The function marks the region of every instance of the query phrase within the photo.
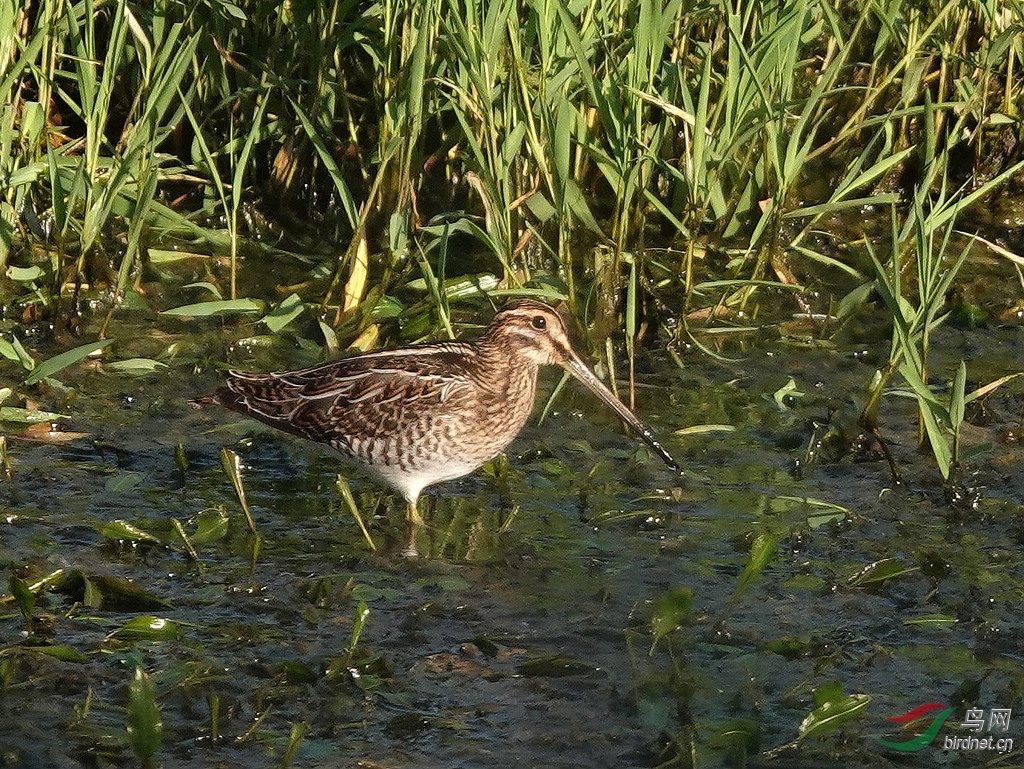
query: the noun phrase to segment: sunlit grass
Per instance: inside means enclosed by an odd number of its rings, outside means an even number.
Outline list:
[[[424,201],[446,183],[465,211],[462,228],[497,260],[502,279],[517,287],[535,278],[536,253],[550,258],[575,310],[587,313],[579,298],[592,292],[614,304],[623,285],[638,282],[641,293],[658,292],[641,278],[652,269],[644,249],[650,224],[675,231],[685,256],[670,268],[686,303],[702,269],[693,246],[715,235],[743,247],[730,269],[734,277],[756,279],[771,270],[788,281],[798,279],[801,258],[835,258],[800,246],[810,226],[847,207],[903,201],[899,192],[877,192],[875,185],[913,160],[943,167],[954,148],[974,155],[977,179],[991,181],[999,170],[980,167],[1001,133],[1013,130],[1019,98],[1019,5],[945,3],[931,12],[899,2],[846,7],[801,0],[766,9],[758,3],[711,3],[692,10],[681,4],[595,2],[573,11],[558,0],[480,5],[470,1],[318,7],[315,18],[303,19],[262,6],[199,10],[185,18],[176,4],[160,3],[150,12],[123,1],[73,6],[44,2],[29,25],[19,4],[4,3],[5,37],[0,43],[5,98],[3,164],[12,183],[5,191],[3,251],[25,261],[24,247],[39,239],[65,244],[75,269],[53,280],[62,291],[88,269],[87,254],[101,234],[124,233],[125,249],[117,255],[115,287],[123,287],[152,243],[153,210],[171,184],[186,194],[171,208],[214,230],[223,221],[232,265],[224,294],[235,299],[238,271],[257,269],[258,255],[239,265],[243,210],[257,201],[297,206],[303,193],[338,204],[325,223],[344,267],[368,236],[371,278],[388,277],[390,290],[409,277],[400,264],[431,214],[446,213],[444,201]],[[827,195],[805,198],[808,167],[836,179]],[[783,222],[794,218],[807,222],[795,237],[784,234]],[[975,51],[963,31],[973,24],[985,44]],[[590,242],[593,253],[580,264],[572,249]],[[680,300],[667,292],[657,298],[678,309]],[[624,313],[636,319],[646,304]]]

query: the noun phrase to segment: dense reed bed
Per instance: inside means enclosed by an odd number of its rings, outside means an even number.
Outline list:
[[[226,301],[257,297],[275,304],[285,297],[247,295],[267,260],[283,253],[309,261],[309,280],[297,296],[349,341],[371,325],[388,297],[418,288],[434,322],[447,323],[449,304],[473,294],[532,293],[565,300],[579,320],[598,321],[598,339],[616,330],[630,347],[659,325],[677,339],[710,317],[729,322],[766,283],[798,294],[825,269],[839,288],[858,289],[876,278],[862,243],[874,243],[881,259],[910,254],[1009,183],[1022,166],[1019,142],[1023,10],[1020,2],[699,2],[498,2],[273,3],[5,0],[0,13],[2,219],[0,265],[7,273],[6,297],[47,316],[85,293],[115,306],[134,290],[150,265],[169,261],[169,247],[220,256],[209,281]],[[833,216],[864,211],[883,226],[829,233]],[[845,313],[866,299],[863,290],[846,295]],[[253,310],[252,303],[211,308]]]

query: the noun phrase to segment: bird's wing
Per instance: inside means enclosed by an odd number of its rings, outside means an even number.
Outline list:
[[[424,410],[429,410],[440,416],[450,410],[472,408],[474,386],[469,366],[474,353],[472,346],[458,343],[443,343],[348,358],[306,370],[277,374],[256,374],[233,371],[228,373],[227,386],[216,393],[222,404],[287,432],[328,444],[345,453],[349,452],[353,438],[385,438]]]

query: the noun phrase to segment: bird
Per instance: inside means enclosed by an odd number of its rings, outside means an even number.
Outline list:
[[[416,533],[422,526],[417,501],[425,487],[467,475],[503,451],[517,437],[533,410],[540,366],[560,365],[603,401],[674,471],[680,467],[649,429],[593,374],[572,348],[565,324],[555,308],[534,299],[520,299],[507,304],[496,313],[484,333],[475,341],[445,341],[356,355],[305,369],[280,373],[252,373],[231,369],[213,398],[223,406],[283,431],[327,445],[367,475],[399,493],[405,499],[408,540],[404,554],[416,556]]]

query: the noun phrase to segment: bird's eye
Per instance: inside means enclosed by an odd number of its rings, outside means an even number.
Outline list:
[[[534,316],[531,322],[532,328],[539,330],[544,330],[546,327],[546,318],[542,316]]]

